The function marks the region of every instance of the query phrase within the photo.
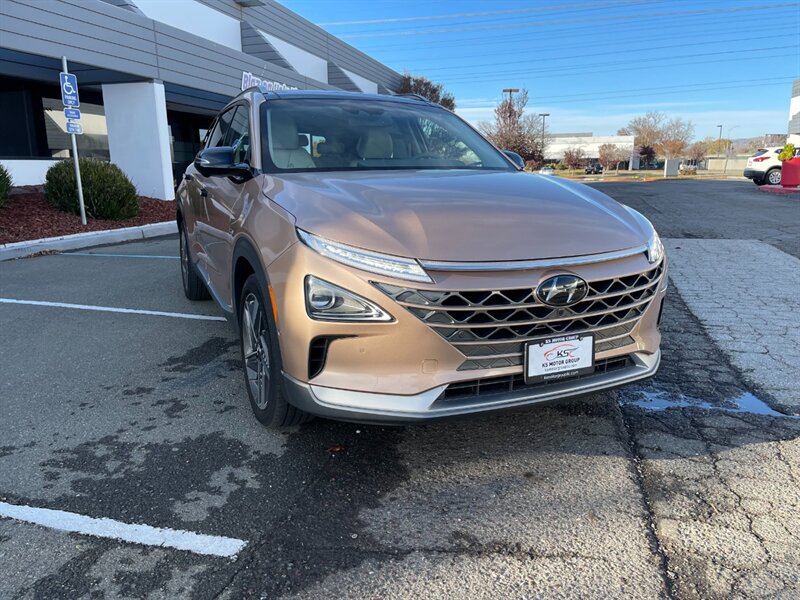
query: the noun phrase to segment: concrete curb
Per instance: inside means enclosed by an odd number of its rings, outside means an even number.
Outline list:
[[[62,251],[123,242],[162,236],[177,233],[177,223],[172,221],[111,230],[97,231],[17,242],[0,245],[0,261],[4,261],[19,258],[46,251]]]

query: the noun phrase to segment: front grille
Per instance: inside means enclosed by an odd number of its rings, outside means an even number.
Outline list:
[[[525,384],[523,374],[511,375],[458,382],[449,385],[436,401],[450,401],[473,397],[483,397],[494,394],[509,393],[523,390],[534,389],[545,391],[549,387],[560,384],[562,382],[543,382],[532,384]],[[578,376],[567,380],[572,381],[584,379],[598,375],[627,368],[634,364],[628,355],[596,361],[594,367],[594,372]]]
[[[656,294],[663,271],[663,262],[643,273],[588,282],[589,292],[584,300],[566,308],[551,307],[540,302],[535,295],[535,288],[465,291],[420,290],[379,283],[374,283],[378,288],[428,325],[468,358],[458,370],[471,370],[519,366],[523,364],[525,343],[533,339],[554,335],[589,332],[594,333],[596,353],[626,346],[634,341],[630,334]]]

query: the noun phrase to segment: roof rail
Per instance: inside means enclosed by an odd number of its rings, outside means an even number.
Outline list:
[[[434,103],[429,99],[419,94],[415,93],[401,93],[399,94],[395,94],[402,97],[414,98],[422,101],[428,103]]]
[[[255,91],[261,91],[261,89],[257,86],[251,86],[247,88],[243,90],[242,90],[231,99],[234,100],[238,98],[248,92]]]

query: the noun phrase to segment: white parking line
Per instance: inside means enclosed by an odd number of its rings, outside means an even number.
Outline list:
[[[106,312],[147,315],[180,318],[197,320],[220,321],[226,321],[226,317],[185,313],[146,310],[77,304],[54,302],[0,298],[0,304],[12,304],[41,306],[73,309]]]
[[[17,505],[0,502],[0,517],[10,518],[59,530],[98,537],[115,539],[138,544],[172,548],[204,555],[233,558],[246,546],[247,542],[239,539],[201,534],[188,531],[154,527],[140,524],[130,524],[106,518],[95,518],[65,511]]]
[[[134,254],[112,253],[88,252],[65,252],[57,255],[63,257],[67,256],[100,257],[115,257],[129,258],[152,259],[164,259],[179,260],[180,256],[164,255],[150,255]]]

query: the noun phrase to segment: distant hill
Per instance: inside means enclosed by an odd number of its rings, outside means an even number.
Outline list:
[[[766,135],[744,138],[736,138],[732,139],[733,146],[736,154],[743,154],[750,153],[759,148],[774,146],[780,146],[784,144],[788,134],[764,134]]]

